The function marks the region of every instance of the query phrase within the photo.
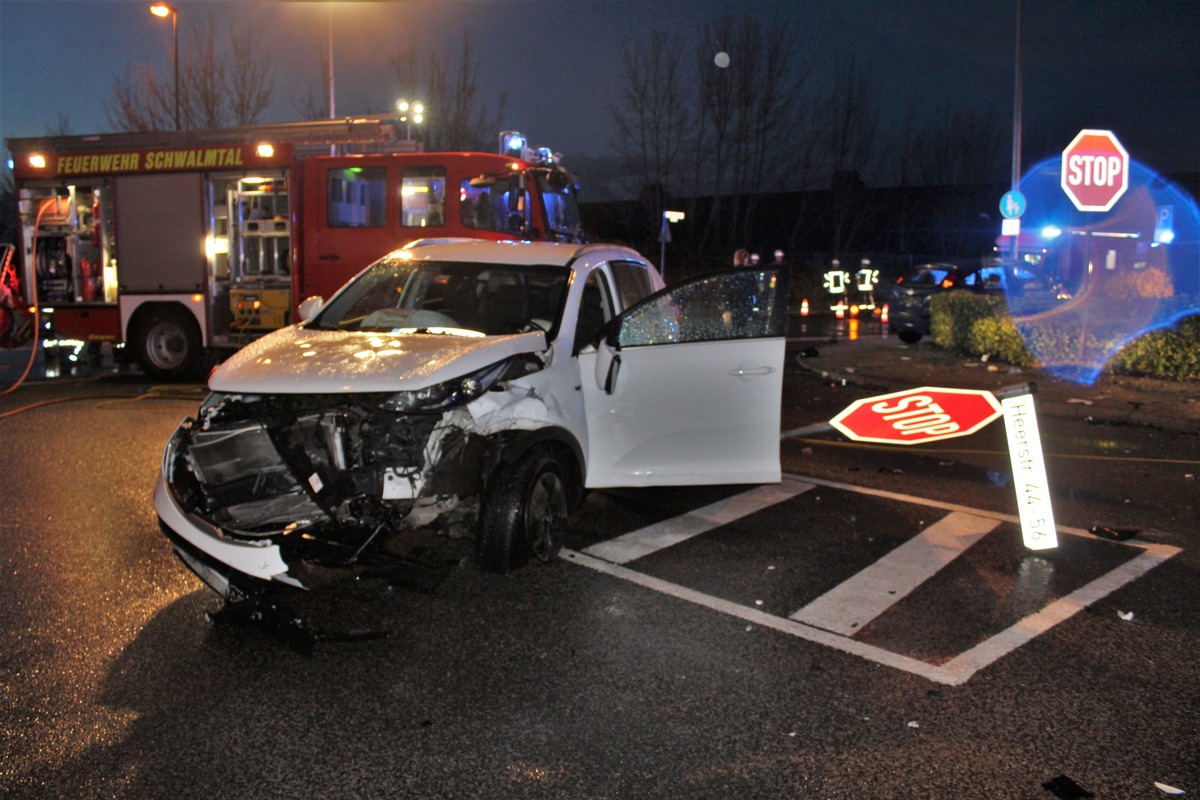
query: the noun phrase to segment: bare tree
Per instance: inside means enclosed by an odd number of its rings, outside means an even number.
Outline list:
[[[227,117],[224,102],[224,93],[229,77],[225,62],[217,56],[215,27],[212,18],[208,17],[205,21],[197,21],[191,27],[187,43],[180,60],[180,80],[179,84],[181,125],[185,128],[216,128],[225,124]]]
[[[693,142],[694,193],[712,193],[709,227],[714,228],[719,240],[728,243],[744,241],[753,228],[756,211],[763,195],[787,187],[798,153],[788,151],[793,144],[802,142],[806,121],[800,99],[811,76],[811,61],[798,59],[797,31],[794,25],[776,17],[766,25],[747,15],[737,20],[726,17],[705,27],[698,50],[697,111],[699,122]],[[727,66],[713,66],[711,42],[721,43],[729,53]]]
[[[691,94],[683,83],[683,66],[677,39],[667,32],[655,30],[650,32],[644,46],[626,45],[623,51],[623,73],[619,99],[610,103],[609,110],[616,126],[616,134],[611,143],[630,171],[638,177],[649,218],[657,225],[674,184],[679,182],[678,172],[685,145],[693,135],[694,116],[690,108]]]
[[[866,176],[870,174],[878,158],[876,138],[880,111],[878,101],[869,79],[858,67],[855,56],[839,58],[830,94],[820,110],[820,128],[823,132],[823,156],[830,175],[830,197],[829,210],[832,233],[831,250],[836,257],[853,245],[858,230],[870,222],[871,210],[862,203]]]
[[[329,48],[320,48],[320,71],[321,79],[319,91],[315,91],[310,84],[304,94],[291,100],[292,104],[302,119],[316,120],[328,118],[330,114],[330,104],[329,89],[332,78],[331,73],[331,56]]]
[[[914,166],[917,178],[925,184],[945,186],[1003,180],[1004,170],[1001,158],[1006,152],[1007,137],[1004,125],[994,111],[980,112],[974,110],[947,106],[926,123],[923,134],[914,144]]]
[[[461,51],[457,59],[438,49],[430,53],[422,69],[422,53],[414,37],[410,37],[408,45],[390,60],[401,96],[411,100],[421,100],[426,108],[425,121],[421,124],[427,150],[493,150],[506,100],[505,92],[495,98],[497,106],[494,116],[479,91],[478,79],[479,61],[472,57],[468,34],[464,30]]]
[[[179,54],[178,106],[180,127],[215,127],[258,123],[274,91],[270,65],[260,44],[261,33],[245,28],[235,30],[224,48],[219,48],[216,27],[212,17],[200,21],[193,20],[185,46]],[[173,74],[163,79],[153,65],[128,63],[124,72],[114,80],[112,97],[104,106],[110,125],[117,130],[128,131],[166,130],[175,127],[176,87]]]
[[[263,30],[249,27],[241,27],[231,33],[229,45],[236,74],[227,74],[227,81],[229,109],[235,125],[257,124],[270,103],[274,87],[274,81],[270,63],[256,55],[264,50],[262,43]]]
[[[125,71],[114,79],[113,96],[104,106],[110,124],[115,130],[144,132],[172,129],[174,125],[174,99],[171,85],[164,86],[158,79],[156,71],[150,65],[126,64]]]

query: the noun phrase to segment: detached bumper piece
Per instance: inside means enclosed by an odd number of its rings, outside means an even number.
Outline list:
[[[284,642],[297,652],[307,656],[314,655],[318,644],[325,642],[359,642],[383,639],[391,636],[390,631],[352,631],[332,633],[312,630],[303,619],[262,596],[257,596],[234,602],[227,601],[218,611],[206,613],[207,618],[216,625],[237,624],[259,627]]]
[[[356,629],[333,631],[314,628],[287,604],[278,601],[279,587],[271,582],[249,578],[208,555],[174,532],[163,523],[160,527],[172,542],[174,552],[184,565],[221,596],[225,602],[219,610],[205,613],[208,619],[217,625],[238,624],[260,628],[301,654],[312,656],[320,643],[341,642],[359,642],[389,638],[390,630]],[[447,569],[410,559],[396,558],[393,563],[372,568],[363,576],[385,580],[391,585],[424,592],[433,592],[446,576]]]

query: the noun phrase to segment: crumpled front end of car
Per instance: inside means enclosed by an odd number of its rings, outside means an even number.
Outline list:
[[[165,453],[155,501],[164,528],[184,562],[222,596],[229,597],[230,587],[261,581],[307,586],[306,567],[369,568],[401,555],[389,551],[389,538],[397,531],[429,526],[452,536],[461,536],[474,524],[484,480],[496,458],[496,438],[484,435],[471,413],[460,407],[438,413],[410,413],[396,409],[394,394],[324,395],[246,395],[213,393],[196,418],[185,420],[172,436]]]

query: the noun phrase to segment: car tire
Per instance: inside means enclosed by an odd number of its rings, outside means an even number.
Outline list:
[[[476,542],[476,558],[480,567],[486,571],[505,573],[523,566],[533,557],[544,562],[554,561],[560,549],[562,534],[569,508],[568,472],[550,447],[535,447],[513,465],[501,464],[484,500]]]
[[[181,379],[192,376],[198,369],[201,362],[201,340],[199,327],[187,311],[165,308],[155,311],[139,325],[137,334],[134,338],[135,357],[143,370],[152,377],[163,380]]]
[[[906,344],[915,344],[922,338],[923,334],[919,331],[911,329],[899,331],[898,336],[901,341]]]

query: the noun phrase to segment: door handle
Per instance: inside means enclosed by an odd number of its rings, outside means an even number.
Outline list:
[[[741,367],[731,370],[728,374],[735,377],[753,377],[769,375],[774,373],[775,369],[773,367],[762,365],[764,366],[746,367]]]
[[[330,253],[328,254],[321,254],[318,256],[319,260],[326,261],[331,261],[340,260],[340,255],[336,253]]]

